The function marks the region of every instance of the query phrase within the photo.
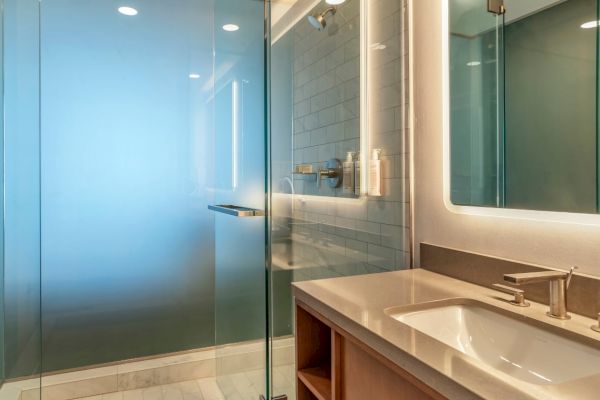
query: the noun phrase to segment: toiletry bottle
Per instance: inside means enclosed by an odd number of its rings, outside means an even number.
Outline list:
[[[342,182],[343,188],[343,194],[354,194],[354,181],[355,177],[354,164],[354,152],[348,152],[345,160],[343,164],[343,178]]]
[[[368,192],[369,196],[377,197],[382,195],[381,186],[381,161],[380,157],[381,153],[381,149],[372,149],[372,157],[369,163],[369,173]]]
[[[361,163],[360,159],[361,157],[360,152],[355,153],[354,162],[354,191],[355,195],[360,196],[361,194]]]

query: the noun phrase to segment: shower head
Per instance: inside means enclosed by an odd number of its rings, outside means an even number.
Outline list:
[[[307,18],[310,24],[316,29],[320,31],[324,30],[327,24],[326,22],[326,18],[328,14],[335,15],[336,11],[337,11],[335,7],[330,7],[323,12],[313,15],[309,15]]]
[[[316,29],[320,31],[321,30],[325,28],[326,24],[326,22],[324,18],[320,15],[316,15],[316,16],[311,15],[307,17],[307,18],[310,24]]]

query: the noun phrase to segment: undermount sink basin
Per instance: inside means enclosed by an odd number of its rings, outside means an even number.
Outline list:
[[[452,302],[437,302],[421,305],[420,309],[401,307],[387,309],[386,313],[393,318],[489,366],[520,380],[539,385],[557,384],[600,373],[600,350],[510,317],[478,302],[465,300],[464,304],[452,304]]]

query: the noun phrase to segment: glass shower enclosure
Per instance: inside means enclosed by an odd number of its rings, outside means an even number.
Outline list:
[[[406,2],[402,0],[345,0],[332,7],[324,0],[1,0],[2,63],[2,203],[0,355],[0,400],[244,400],[295,398],[293,281],[385,272],[410,268],[409,156],[407,130]],[[349,152],[358,171],[353,185],[337,186],[329,178],[321,180],[324,167],[348,158]],[[369,195],[367,164],[375,153],[381,174],[379,192]]]
[[[265,44],[266,6],[264,1],[214,0],[2,0],[3,151],[2,300],[0,339],[1,400],[50,398],[56,400],[94,397],[176,399],[210,398],[219,391],[226,399],[269,397],[267,382],[267,318],[266,314],[267,198]]]

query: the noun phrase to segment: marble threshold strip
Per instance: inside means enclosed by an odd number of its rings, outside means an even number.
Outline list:
[[[39,377],[7,382],[0,389],[0,400],[39,400],[41,395],[42,400],[69,400],[131,390],[214,377],[219,373],[225,375],[264,369],[264,341],[253,341],[219,347],[213,347],[128,361],[123,363],[92,367],[48,375],[41,378],[41,389]],[[273,365],[286,365],[294,363],[294,337],[287,337],[273,341],[274,353]]]

